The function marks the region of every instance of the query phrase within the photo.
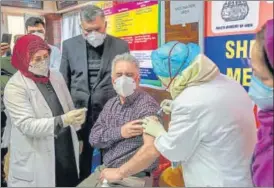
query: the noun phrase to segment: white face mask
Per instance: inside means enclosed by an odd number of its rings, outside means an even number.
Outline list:
[[[50,62],[49,58],[46,59],[40,62],[38,62],[34,64],[30,64],[28,70],[28,71],[33,73],[34,74],[39,76],[43,76],[47,77],[48,76],[49,68],[49,64]]]
[[[127,97],[133,94],[136,88],[136,83],[133,78],[129,77],[122,75],[124,76],[122,76],[118,78],[114,81],[114,88],[118,95],[122,96],[123,97]]]
[[[94,31],[90,33],[86,36],[85,35],[85,39],[89,42],[88,43],[91,45],[96,48],[97,47],[103,44],[106,37],[106,34],[101,33]]]
[[[45,34],[39,32],[36,32],[32,33],[32,34],[37,36],[44,40],[45,40]]]

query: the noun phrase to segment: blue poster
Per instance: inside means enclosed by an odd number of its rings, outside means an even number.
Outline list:
[[[250,64],[250,60],[251,50],[253,45],[255,41],[255,34],[244,34],[242,35],[216,36],[210,37],[205,37],[205,53],[219,68],[222,73],[234,79],[240,83],[247,91],[249,87],[251,79],[252,71]]]
[[[141,85],[153,88],[160,88],[162,87],[161,83],[154,72],[152,68],[140,68],[141,81],[140,82]]]

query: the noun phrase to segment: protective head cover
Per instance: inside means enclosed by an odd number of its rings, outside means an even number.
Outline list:
[[[48,83],[49,79],[49,71],[47,76],[41,77],[37,77],[34,73],[29,71],[30,63],[32,58],[34,54],[40,50],[48,50],[50,54],[51,50],[50,47],[46,44],[44,40],[37,36],[32,34],[28,34],[19,38],[15,44],[11,61],[11,63],[15,69],[19,70],[24,76],[29,78],[36,82]]]
[[[185,88],[189,86],[198,85],[209,81],[214,79],[220,72],[216,65],[204,55],[200,54],[200,49],[198,45],[193,43],[185,44],[173,41],[165,44],[158,49],[152,52],[151,58],[154,72],[165,86],[167,86],[167,89],[170,93],[173,99],[177,97]]]
[[[270,20],[268,20],[266,24],[265,37],[265,43],[264,45],[266,52],[270,65],[272,68],[272,69],[274,68],[273,55],[273,49],[274,51],[273,47],[274,43],[273,34],[274,31],[273,30],[274,22],[273,24],[274,20],[272,19]]]
[[[273,110],[273,88],[270,87],[265,85],[262,81],[255,76],[253,74],[251,82],[251,85],[249,89],[249,95],[252,99],[258,106],[261,110],[266,110],[264,111]],[[267,20],[266,27],[264,36],[265,38],[264,48],[266,55],[266,62],[265,62],[270,71],[273,74],[274,65],[273,60],[273,44],[274,46],[273,37],[273,19],[268,21]]]

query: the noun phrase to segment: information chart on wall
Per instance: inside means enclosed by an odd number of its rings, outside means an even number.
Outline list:
[[[158,45],[158,1],[136,1],[120,3],[111,2],[98,2],[97,5],[103,7],[107,18],[107,30],[108,34],[121,38],[128,42],[130,49],[132,54],[136,56],[140,62],[141,74],[141,85],[154,88],[161,88],[161,83],[153,72],[151,60],[150,58],[152,50],[157,49]]]

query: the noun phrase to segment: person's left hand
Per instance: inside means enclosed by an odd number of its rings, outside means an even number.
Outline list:
[[[123,179],[123,177],[119,169],[120,168],[107,168],[103,170],[100,175],[100,179],[102,182],[105,178],[108,182],[112,183],[113,182],[117,182]]]

